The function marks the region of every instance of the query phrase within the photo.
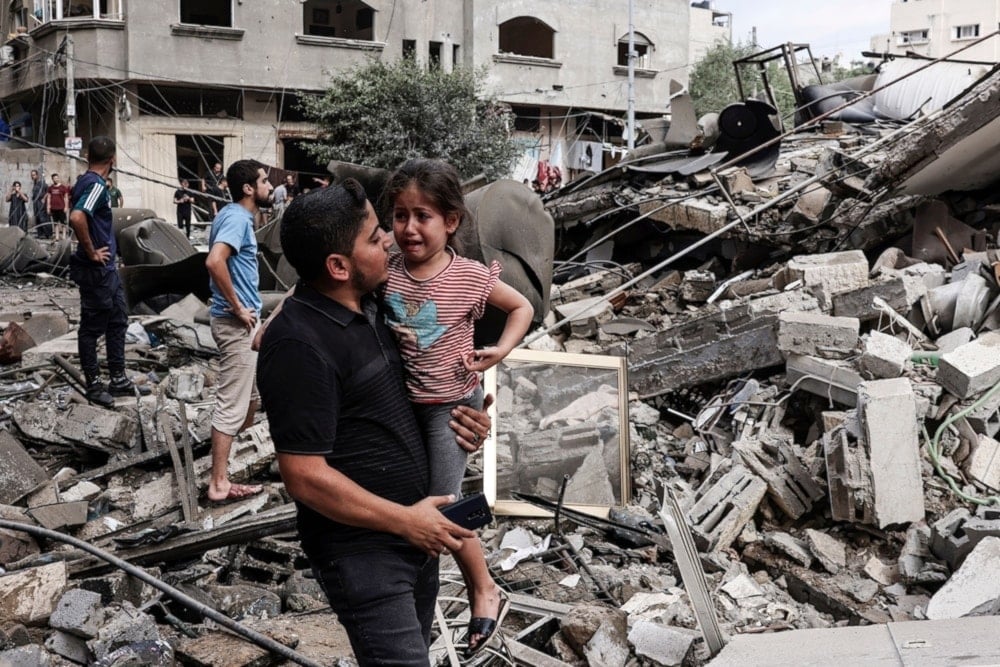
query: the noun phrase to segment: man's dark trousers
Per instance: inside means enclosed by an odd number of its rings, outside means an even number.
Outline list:
[[[103,334],[106,339],[107,361],[110,374],[114,376],[123,374],[125,369],[124,347],[128,319],[123,287],[117,270],[105,267],[85,265],[74,257],[71,261],[71,278],[79,285],[81,300],[81,313],[78,334],[78,349],[82,368],[88,383],[96,380],[100,375],[97,351],[97,341]]]

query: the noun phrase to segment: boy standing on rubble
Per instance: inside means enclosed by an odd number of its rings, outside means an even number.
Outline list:
[[[116,149],[114,141],[107,136],[97,136],[88,143],[88,171],[78,178],[71,192],[72,210],[68,219],[78,241],[77,251],[70,258],[70,275],[80,288],[81,312],[78,333],[78,350],[86,384],[86,397],[92,402],[107,408],[114,404],[113,395],[128,395],[133,393],[133,384],[125,374],[125,336],[128,320],[123,287],[116,267],[117,253],[110,199],[106,179],[114,166]],[[100,378],[100,370],[96,347],[100,335],[105,336],[110,385],[105,385]]]
[[[264,165],[254,160],[239,160],[229,167],[226,177],[236,200],[222,208],[212,223],[206,267],[210,276],[211,300],[211,332],[220,352],[219,373],[211,432],[212,472],[206,496],[210,502],[219,503],[241,499],[261,492],[261,485],[233,484],[228,478],[228,461],[234,437],[251,424],[259,402],[255,382],[256,352],[251,348],[262,305],[258,290],[257,244],[254,232],[254,219],[259,207],[267,205],[272,191]]]

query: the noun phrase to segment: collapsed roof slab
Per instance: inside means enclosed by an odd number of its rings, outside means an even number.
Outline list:
[[[975,190],[994,184],[1000,177],[1000,119],[996,111],[1000,104],[1000,68],[995,70],[939,112],[915,121],[911,132],[904,134],[889,153],[887,159],[874,169],[866,185],[869,190],[883,185],[898,185],[897,194],[914,195],[935,195],[951,190]]]

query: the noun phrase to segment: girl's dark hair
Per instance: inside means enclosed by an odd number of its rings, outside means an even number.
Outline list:
[[[387,180],[380,199],[380,209],[385,222],[391,229],[393,207],[396,197],[410,185],[415,185],[435,206],[445,216],[452,213],[457,214],[460,223],[470,215],[465,205],[459,176],[457,170],[447,162],[437,159],[415,158],[408,160],[398,167]],[[456,235],[452,234],[449,240],[449,245],[456,247]]]

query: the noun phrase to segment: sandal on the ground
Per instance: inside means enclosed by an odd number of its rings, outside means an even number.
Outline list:
[[[510,608],[510,601],[505,592],[501,591],[500,596],[500,602],[496,619],[485,617],[474,617],[469,620],[467,637],[477,634],[482,635],[481,639],[474,644],[470,640],[464,653],[465,658],[473,657],[482,651],[492,640],[498,632]]]

